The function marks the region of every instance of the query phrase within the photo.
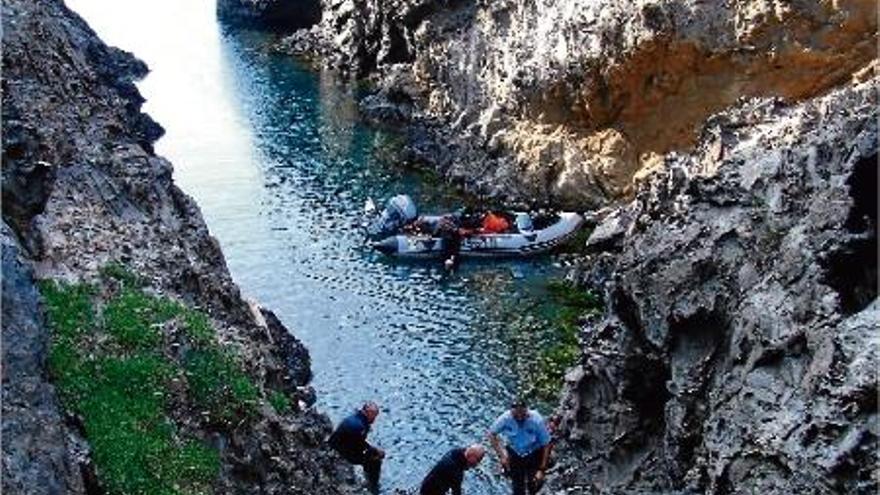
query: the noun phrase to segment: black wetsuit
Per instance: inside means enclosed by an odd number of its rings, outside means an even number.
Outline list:
[[[458,448],[450,451],[443,456],[439,462],[435,465],[422,482],[420,491],[420,495],[445,495],[450,492],[454,495],[460,495],[464,472],[468,468],[466,459],[464,454],[465,448]]]
[[[382,461],[377,449],[369,444],[366,439],[370,429],[370,423],[362,411],[357,411],[343,420],[329,438],[328,443],[344,458],[353,464],[362,466],[366,477],[372,488],[378,486]]]
[[[441,218],[438,223],[435,234],[439,236],[443,241],[443,247],[442,256],[444,261],[449,259],[455,255],[454,263],[458,263],[458,255],[461,247],[462,237],[458,229],[458,222],[453,216],[448,215]]]

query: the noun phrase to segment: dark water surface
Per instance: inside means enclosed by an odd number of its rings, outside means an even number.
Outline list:
[[[147,101],[144,109],[168,130],[157,144],[157,152],[175,163],[175,181],[198,201],[212,233],[219,239],[233,275],[245,294],[272,309],[310,349],[319,408],[336,422],[363,399],[376,399],[384,409],[374,428],[373,441],[387,450],[384,489],[416,486],[431,464],[450,448],[482,439],[493,418],[504,410],[512,394],[528,385],[528,372],[537,355],[529,335],[546,324],[532,307],[543,295],[545,280],[557,272],[550,257],[524,262],[470,263],[450,278],[435,264],[406,264],[390,262],[364,248],[356,223],[367,197],[382,198],[397,192],[409,192],[424,210],[439,210],[459,204],[454,194],[439,190],[430,177],[393,164],[396,138],[360,124],[353,95],[330,75],[311,72],[289,59],[267,53],[262,34],[227,31],[216,23],[213,0],[175,0],[133,1],[77,0],[69,2],[107,42],[133,52],[147,62],[153,72],[139,85]],[[466,477],[467,493],[506,493],[506,485],[497,477],[494,459]]]

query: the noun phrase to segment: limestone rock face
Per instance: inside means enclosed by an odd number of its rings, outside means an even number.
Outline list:
[[[578,487],[581,493],[874,493],[877,489],[878,416],[876,367],[880,366],[880,302],[877,298],[878,79],[872,80],[790,108],[775,99],[755,99],[710,119],[693,154],[667,154],[664,167],[641,178],[635,199],[607,218],[595,232],[596,263],[586,261],[582,279],[605,294],[607,308],[604,320],[584,326],[582,360],[569,375],[562,407],[567,439],[549,491]],[[610,252],[615,267],[599,278],[593,274]]]
[[[851,79],[852,75],[876,57],[877,29],[876,3],[870,0],[777,1],[553,0],[449,0],[441,2],[418,0],[324,0],[321,24],[281,42],[288,51],[320,58],[324,63],[360,76],[371,76],[384,94],[417,103],[416,121],[428,127],[437,140],[456,147],[459,163],[449,163],[438,157],[433,160],[450,175],[487,177],[480,185],[491,190],[496,183],[517,185],[520,193],[560,204],[591,205],[633,195],[632,178],[638,171],[653,164],[661,154],[691,147],[707,117],[737,103],[743,97],[778,96],[791,103],[816,96]]]
[[[23,244],[20,260],[4,243],[4,347],[4,486],[11,493],[41,493],[35,477],[66,489],[50,493],[77,493],[83,490],[66,471],[78,462],[62,456],[64,423],[53,409],[53,396],[41,361],[49,338],[33,290],[15,264],[33,265],[36,277],[88,282],[94,280],[100,268],[112,260],[124,264],[147,279],[149,287],[207,312],[221,342],[235,350],[256,385],[284,392],[294,399],[292,412],[280,415],[267,405],[252,419],[225,429],[210,424],[194,411],[175,411],[187,430],[219,447],[222,467],[215,493],[266,493],[334,494],[351,492],[352,472],[321,444],[330,430],[329,419],[311,409],[315,392],[307,385],[311,375],[308,351],[269,311],[244,301],[227,268],[217,241],[211,237],[196,203],[173,184],[171,163],[153,153],[152,144],[162,129],[139,110],[142,100],[131,80],[146,73],[146,66],[129,54],[107,47],[79,16],[68,10],[60,0],[10,0],[3,3],[3,218]],[[55,443],[30,451],[41,459],[32,466],[15,455],[7,458],[7,449],[27,449],[44,442]]]

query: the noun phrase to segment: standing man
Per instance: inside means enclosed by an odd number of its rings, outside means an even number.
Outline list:
[[[529,494],[534,495],[543,483],[549,455],[550,436],[543,418],[535,411],[528,408],[525,400],[516,400],[511,406],[510,410],[501,415],[492,426],[489,435],[491,444],[498,456],[504,473],[512,479],[513,495],[525,495],[527,487]],[[507,446],[503,449],[498,435],[505,436]]]
[[[472,468],[479,464],[485,453],[485,448],[479,444],[473,444],[466,448],[459,448],[451,450],[443,456],[439,462],[435,465],[422,482],[419,495],[445,495],[451,492],[452,495],[462,495],[461,487],[465,470]]]
[[[372,425],[379,413],[379,406],[374,402],[368,401],[358,410],[343,420],[329,438],[328,443],[345,459],[353,464],[362,466],[371,491],[377,494],[382,461],[385,455],[384,451],[367,443],[366,439]]]

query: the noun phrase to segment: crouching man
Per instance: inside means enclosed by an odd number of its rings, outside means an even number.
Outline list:
[[[444,455],[428,474],[422,482],[419,495],[461,495],[463,478],[465,470],[472,468],[479,464],[485,453],[484,447],[479,444],[473,444],[465,448],[459,448],[451,450]]]
[[[378,493],[379,481],[382,461],[386,455],[383,450],[368,444],[367,439],[372,424],[375,420],[379,413],[379,407],[375,402],[369,401],[351,415],[345,418],[331,435],[328,441],[329,445],[350,463],[362,466],[371,492]]]

